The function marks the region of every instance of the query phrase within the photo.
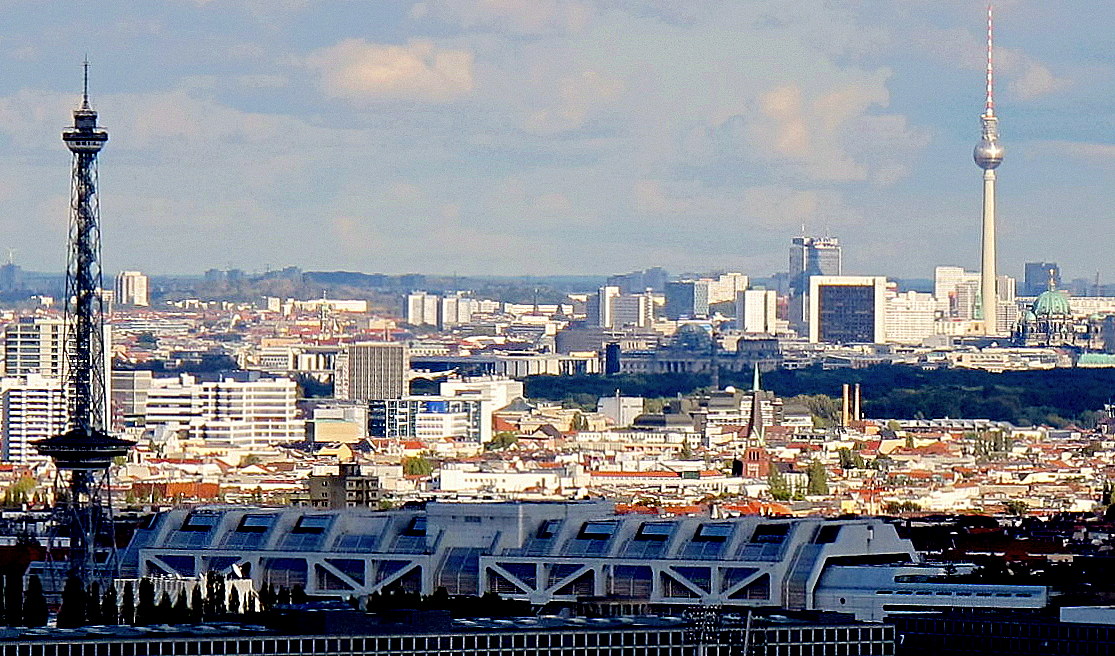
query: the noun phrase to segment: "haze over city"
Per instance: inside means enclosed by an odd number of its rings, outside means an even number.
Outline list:
[[[762,272],[782,270],[789,234],[838,234],[846,246],[846,272],[929,278],[935,264],[978,266],[979,179],[970,154],[982,101],[981,2],[739,3],[601,3],[584,0],[433,2],[412,3],[166,2],[135,12],[133,3],[8,5],[0,48],[0,191],[3,244],[26,269],[60,272],[65,225],[66,178],[56,174],[67,158],[55,135],[76,102],[81,58],[92,60],[91,95],[113,137],[102,159],[101,189],[106,269],[139,268],[152,273],[197,273],[211,267],[262,270],[269,266],[452,274],[603,274],[660,264],[676,271],[718,268]],[[1111,218],[1107,194],[1113,170],[1111,25],[1115,8],[1103,2],[1004,2],[999,9],[999,106],[1009,155],[999,179],[999,269],[1017,277],[1024,260],[1059,259],[1068,276],[1113,278],[1103,239]]]

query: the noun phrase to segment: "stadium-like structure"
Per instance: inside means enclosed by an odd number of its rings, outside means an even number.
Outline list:
[[[480,595],[492,591],[541,606],[555,602],[616,604],[626,611],[674,606],[707,605],[841,611],[876,620],[894,611],[940,607],[1040,608],[1047,603],[1047,590],[1039,586],[1010,586],[963,583],[923,561],[910,542],[898,535],[895,526],[880,517],[846,519],[688,516],[671,518],[617,513],[609,502],[507,503],[430,503],[423,509],[380,512],[355,508],[329,511],[294,508],[207,507],[171,510],[157,515],[139,529],[121,559],[125,575],[193,577],[211,570],[251,577],[256,585],[303,586],[309,594],[347,598],[397,587],[427,595],[442,587],[454,595]]]

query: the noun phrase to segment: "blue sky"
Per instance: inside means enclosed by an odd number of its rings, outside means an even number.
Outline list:
[[[788,238],[802,229],[841,237],[848,272],[929,278],[934,264],[977,265],[981,182],[971,158],[982,108],[984,4],[977,0],[748,1],[446,0],[356,2],[169,0],[162,2],[0,3],[0,249],[14,248],[16,261],[33,270],[62,269],[70,162],[58,136],[78,98],[82,56],[92,60],[92,100],[112,138],[100,157],[105,268],[182,274],[232,266],[252,270],[291,265],[312,269],[479,274],[613,273],[660,264],[673,271],[731,269],[762,275],[785,268]],[[1018,0],[997,5],[997,103],[1007,155],[1000,172],[1000,268],[1017,275],[1026,260],[1058,260],[1067,275],[1114,280],[1111,189],[1115,180],[1115,3]]]

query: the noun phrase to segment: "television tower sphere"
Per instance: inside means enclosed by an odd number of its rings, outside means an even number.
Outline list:
[[[975,162],[979,167],[985,170],[992,170],[998,167],[1002,162],[1004,149],[995,137],[984,136],[977,144],[973,154]]]

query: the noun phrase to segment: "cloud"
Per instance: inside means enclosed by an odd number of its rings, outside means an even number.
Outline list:
[[[416,4],[412,9],[411,16],[416,19],[432,18],[456,24],[467,29],[483,29],[522,35],[536,36],[581,31],[589,22],[593,12],[587,4],[574,0],[430,0]]]
[[[355,102],[380,99],[397,99],[433,102],[448,102],[470,93],[474,86],[472,53],[464,50],[443,49],[426,40],[409,40],[404,46],[370,43],[362,39],[349,38],[329,47],[316,51],[306,58],[307,65],[319,73],[321,87],[329,96]]]
[[[882,185],[891,184],[906,174],[905,160],[928,143],[928,134],[911,126],[904,115],[877,112],[889,104],[890,97],[886,82],[890,74],[886,69],[869,75],[810,93],[797,83],[784,84],[761,93],[749,107],[737,114],[728,116],[708,129],[708,137],[721,158],[728,162],[741,159],[763,162],[778,167],[783,173],[818,181],[837,182],[868,181]],[[697,151],[707,150],[698,137],[692,147]]]
[[[555,134],[581,128],[589,116],[602,105],[609,103],[617,98],[623,89],[622,82],[590,70],[586,70],[577,75],[564,77],[558,82],[556,103],[552,106],[536,110],[528,118],[525,126],[527,130],[539,134]]]

